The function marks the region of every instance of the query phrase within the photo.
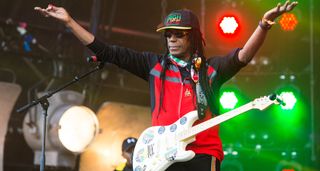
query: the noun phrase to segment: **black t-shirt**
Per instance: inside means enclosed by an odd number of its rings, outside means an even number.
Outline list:
[[[132,49],[113,45],[106,44],[96,39],[90,44],[86,46],[91,49],[102,61],[112,63],[118,66],[147,81],[149,80],[150,76],[150,71],[157,63],[161,63],[164,57],[164,54],[158,54],[150,52],[138,52]],[[218,100],[219,96],[219,92],[221,85],[234,76],[240,69],[247,64],[239,61],[238,54],[241,48],[237,48],[232,51],[228,54],[224,56],[219,57],[219,56],[212,57],[207,59],[207,64],[213,67],[216,71],[212,80],[212,86],[214,94],[215,106],[220,102]],[[181,74],[184,78],[188,76],[189,72],[184,69],[180,69]],[[217,112],[215,113],[219,113],[217,106]]]

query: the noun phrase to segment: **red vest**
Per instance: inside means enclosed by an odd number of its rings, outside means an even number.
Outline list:
[[[163,98],[162,107],[159,113],[160,98],[161,84],[160,75],[162,68],[161,64],[157,63],[150,73],[150,81],[154,81],[150,85],[151,92],[152,110],[152,126],[162,126],[169,125],[173,123],[186,114],[191,111],[196,110],[196,97],[192,88],[191,80],[189,79],[182,80],[181,74],[178,67],[171,63],[166,71],[166,77],[164,85],[164,94]],[[211,128],[196,135],[196,141],[192,143],[187,146],[187,150],[191,150],[198,154],[208,154],[214,156],[221,161],[223,159],[223,155],[222,144],[219,135],[219,125]],[[207,108],[205,118],[202,120],[195,121],[195,125],[211,118],[211,112]],[[208,75],[211,81],[216,73],[214,69],[210,65],[208,68]]]

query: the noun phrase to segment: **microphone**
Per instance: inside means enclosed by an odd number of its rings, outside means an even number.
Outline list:
[[[100,69],[104,67],[105,63],[102,59],[96,56],[90,56],[86,58],[87,62],[91,63],[95,63],[98,62],[97,70],[98,69]]]
[[[89,56],[86,58],[87,62],[92,63],[98,62],[102,63],[106,63],[107,61],[105,58],[98,55],[91,55],[93,56]]]
[[[92,62],[99,62],[102,60],[100,59],[96,56],[90,56],[86,58],[87,62],[91,63]]]
[[[96,56],[92,55],[94,56],[90,56],[86,58],[87,62],[91,63],[95,63],[98,62],[98,64],[96,68],[97,69],[102,69],[104,67],[105,63],[105,61],[104,61],[100,58]]]

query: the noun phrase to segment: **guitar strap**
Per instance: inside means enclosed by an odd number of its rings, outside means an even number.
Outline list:
[[[201,58],[199,57],[194,57],[192,61],[190,72],[191,79],[192,79],[195,85],[196,97],[197,108],[198,114],[199,119],[203,119],[205,115],[205,111],[207,107],[207,101],[203,90],[200,84],[199,79],[199,71],[201,62]],[[180,59],[173,56],[174,55],[169,54],[169,59],[175,64],[183,68],[188,66],[188,63]]]
[[[200,78],[199,71],[201,63],[201,58],[199,57],[194,57],[192,61],[191,70],[190,72],[191,76],[192,79],[195,84],[196,94],[196,98],[198,115],[199,119],[203,119],[205,115],[205,111],[208,105],[206,97],[199,81]]]

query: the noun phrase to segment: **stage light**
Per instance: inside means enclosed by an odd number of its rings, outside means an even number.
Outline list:
[[[301,108],[300,106],[299,108],[299,103],[301,107],[301,102],[300,91],[294,84],[290,83],[290,84],[287,83],[282,85],[278,88],[276,92],[282,99],[284,101],[285,105],[280,105],[279,108],[280,109],[283,111],[288,111],[287,114],[294,114],[291,112],[295,111],[301,113]],[[294,74],[281,74],[286,78],[282,79],[287,82],[292,82],[296,79]]]
[[[263,148],[268,148],[274,145],[274,142],[272,136],[265,130],[255,130],[254,132],[252,131],[245,132],[245,134],[244,145],[250,148],[256,150],[254,151],[259,151]]]
[[[282,80],[285,80],[286,78],[287,77],[283,74],[278,77]]]
[[[285,31],[293,31],[298,23],[298,22],[294,14],[290,13],[286,13],[284,14],[283,14],[279,22],[281,26],[281,28]]]
[[[223,92],[220,98],[220,102],[223,108],[226,109],[234,109],[238,101],[238,99],[235,94],[234,92]]]
[[[302,129],[304,129],[302,125],[304,125],[306,117],[305,113],[308,113],[307,103],[304,96],[301,94],[300,89],[296,86],[292,84],[287,84],[287,83],[282,85],[277,88],[276,93],[281,97],[285,104],[286,105],[276,105],[270,109],[271,113],[270,113],[275,120],[276,127],[275,127],[273,135],[277,137],[282,137],[280,139],[292,141],[290,140],[295,139]],[[287,79],[286,82],[292,82]],[[297,125],[293,127],[292,125]]]
[[[251,135],[250,133],[250,139],[252,139],[252,140],[256,138],[256,136],[253,132]]]
[[[143,106],[139,106],[130,104],[111,102],[113,101],[107,101],[101,105],[101,107],[97,110],[97,114],[102,132],[98,135],[94,142],[81,154],[80,168],[86,168],[83,170],[93,171],[97,171],[114,170],[116,166],[126,160],[121,156],[121,145],[123,140],[128,137],[139,137],[142,131],[151,126],[150,124],[151,117],[150,112],[150,108]]]
[[[232,158],[236,158],[239,154],[239,152],[235,149],[233,144],[225,144],[223,145],[224,147],[223,146],[224,151],[224,155],[229,158],[231,157]]]
[[[262,65],[266,66],[269,65],[270,62],[268,58],[265,57],[261,59],[261,61]]]
[[[238,154],[238,152],[236,151],[234,151],[231,153],[233,156],[237,156]]]
[[[298,157],[300,153],[298,155],[298,151],[297,153],[296,149],[287,149],[283,151],[280,153],[280,157],[281,155],[282,159],[289,160],[294,160],[298,158],[296,157]]]
[[[219,22],[219,26],[221,30],[223,33],[224,34],[229,35],[233,34],[238,30],[236,29],[240,26],[239,25],[235,17],[233,16],[223,16],[221,21]]]
[[[300,165],[299,163],[295,161],[291,161],[283,160],[281,161],[280,161],[276,167],[276,171],[301,171],[302,169],[301,163]]]
[[[256,65],[257,63],[256,59],[252,59],[249,64],[252,65]]]
[[[269,135],[265,133],[265,134],[262,135],[262,138],[265,140],[269,139]]]
[[[48,99],[49,103],[48,114],[47,121],[48,119],[48,128],[46,142],[46,165],[51,166],[61,166],[74,168],[76,160],[76,155],[84,151],[91,143],[99,132],[99,124],[97,119],[95,113],[85,106],[81,106],[84,100],[84,96],[76,91],[66,90],[57,93]],[[27,143],[35,153],[34,158],[34,164],[39,165],[41,156],[42,140],[43,115],[40,105],[35,106],[37,107],[30,109],[23,122],[23,134]],[[45,93],[39,93],[38,97],[41,97]]]
[[[262,147],[262,145],[260,144],[256,144],[255,149],[256,151],[260,151]]]
[[[77,153],[83,152],[86,148],[92,141],[93,139],[98,133],[99,124],[97,119],[95,116],[94,112],[88,108],[83,106],[74,106],[66,110],[60,119],[59,124],[60,128],[59,129],[58,136],[59,134],[59,139],[66,149],[67,148],[69,151]]]
[[[284,105],[281,106],[282,109],[287,110],[292,110],[294,107],[297,101],[297,100],[293,92],[288,92],[284,91],[286,92],[281,92],[280,97],[282,97],[284,102],[285,102],[286,105],[282,106]]]
[[[295,75],[290,75],[290,77],[289,77],[291,81],[294,81],[296,77]]]

